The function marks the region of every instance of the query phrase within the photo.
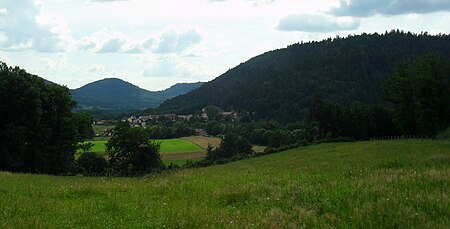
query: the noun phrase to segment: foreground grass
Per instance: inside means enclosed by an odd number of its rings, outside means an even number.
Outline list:
[[[134,178],[106,178],[60,177],[20,174],[0,173],[0,228],[64,228],[68,227],[117,228],[156,228],[169,227],[206,228],[228,227],[237,228],[286,227],[327,228],[331,227],[348,228],[450,228],[450,142],[405,140],[323,144],[290,150],[285,152],[213,167],[185,170],[163,175]]]

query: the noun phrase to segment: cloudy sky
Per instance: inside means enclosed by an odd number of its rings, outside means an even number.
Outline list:
[[[164,89],[178,82],[208,81],[252,57],[274,49],[283,48],[290,44],[302,41],[320,40],[325,38],[353,34],[383,32],[395,29],[416,32],[426,31],[431,34],[450,33],[450,0],[242,0],[39,0],[0,0],[0,60],[10,65],[18,66],[54,82],[76,88],[93,81],[109,77],[118,77],[148,90],[159,90]]]

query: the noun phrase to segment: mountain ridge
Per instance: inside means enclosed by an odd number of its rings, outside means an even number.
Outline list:
[[[442,35],[414,34],[397,31],[392,31],[384,34],[368,34],[354,35],[343,38],[339,37],[304,43],[297,43],[284,48],[271,51],[255,57],[229,70],[215,79],[184,95],[178,96],[164,102],[152,113],[194,113],[209,105],[217,106],[225,110],[245,111],[254,114],[256,118],[273,119],[283,122],[297,121],[306,116],[314,96],[321,95],[325,100],[346,104],[356,101],[372,104],[382,104],[382,83],[391,76],[395,67],[402,63],[430,53],[438,54],[447,59],[450,58],[450,35]]]
[[[202,82],[190,83],[178,83],[164,90],[158,91],[148,91],[121,79],[113,77],[110,77],[89,83],[79,88],[70,90],[74,100],[77,101],[77,106],[76,111],[84,111],[88,112],[103,111],[122,111],[139,110],[157,107],[162,102],[168,99],[188,92],[202,85]]]

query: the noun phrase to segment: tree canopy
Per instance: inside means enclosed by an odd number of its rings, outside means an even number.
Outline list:
[[[0,109],[1,113],[0,124],[0,170],[21,172],[60,174],[70,172],[73,164],[77,140],[77,128],[72,113],[75,103],[71,98],[68,88],[47,82],[37,76],[29,74],[24,70],[17,67],[13,68],[0,61]]]
[[[434,135],[446,128],[450,125],[450,61],[442,59],[442,57],[435,55],[428,55],[411,62],[407,62],[402,64],[397,67],[392,78],[385,82],[385,98],[391,102],[394,113],[394,121],[403,134],[410,135]]]
[[[411,34],[398,31],[394,31],[384,34],[365,34],[343,38],[328,39],[318,42],[312,42],[295,44],[285,48],[268,52],[239,65],[199,88],[189,93],[166,101],[154,113],[177,113],[181,114],[194,113],[209,105],[213,105],[225,110],[234,110],[241,113],[247,110],[255,119],[272,119],[284,123],[299,121],[308,115],[308,110],[315,95],[321,94],[323,99],[345,105],[358,101],[371,105],[378,105],[387,103],[382,99],[383,92],[381,86],[384,81],[390,78],[396,65],[406,60],[414,59],[421,55],[433,52],[440,54],[444,58],[450,58],[450,36],[444,35]]]
[[[158,142],[150,140],[146,131],[141,128],[131,127],[128,122],[121,122],[114,128],[112,137],[106,144],[107,149],[106,150],[109,155],[110,159],[109,161],[112,169],[116,174],[127,175],[136,175],[161,170],[164,166],[159,153],[160,146]]]

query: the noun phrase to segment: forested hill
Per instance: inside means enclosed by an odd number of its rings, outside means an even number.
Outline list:
[[[319,93],[323,99],[346,104],[355,101],[360,101],[370,104],[377,104],[382,103],[382,96],[381,83],[392,75],[393,69],[402,62],[409,61],[426,54],[433,53],[440,55],[444,58],[449,58],[450,52],[450,35],[444,35],[432,36],[425,33],[420,35],[395,31],[383,34],[365,34],[324,40],[319,42],[299,43],[281,49],[268,52],[239,65],[199,88],[181,96],[166,101],[154,112],[165,113],[193,113],[208,105],[214,105],[226,110],[248,111],[253,113],[260,118],[274,118],[280,121],[291,121],[301,119],[306,113],[314,97]]]
[[[107,78],[86,85],[80,88],[71,91],[74,100],[77,101],[77,110],[90,111],[94,112],[99,110],[110,111],[123,111],[141,109],[152,107],[157,107],[159,104],[168,99],[188,92],[201,86],[204,83],[182,83],[174,85],[166,90],[154,92],[142,89],[132,84],[116,78]]]

